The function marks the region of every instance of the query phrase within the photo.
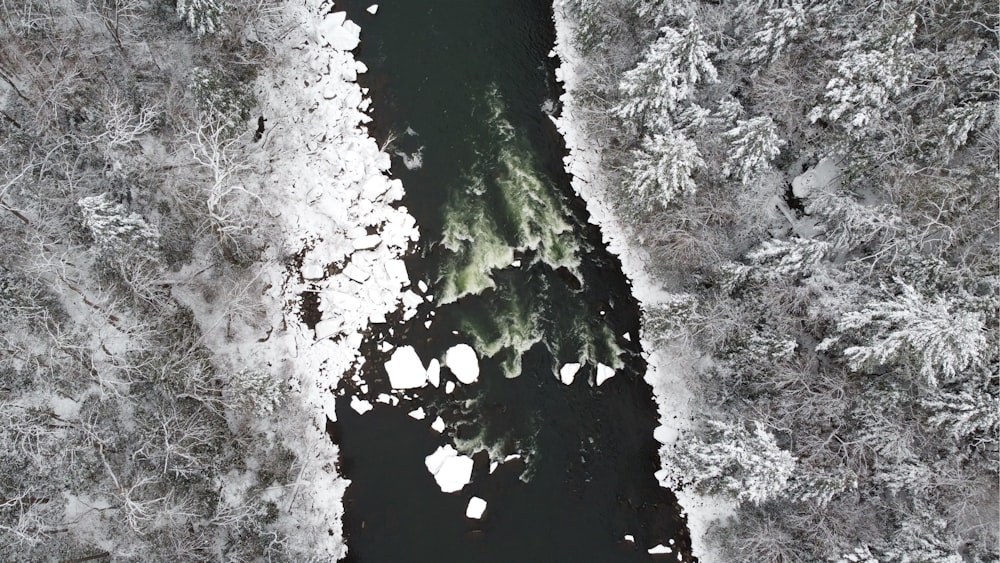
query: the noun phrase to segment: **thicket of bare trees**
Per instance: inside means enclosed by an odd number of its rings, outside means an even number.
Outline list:
[[[250,87],[259,68],[273,60],[268,44],[275,30],[267,2],[104,0],[0,1],[0,424],[0,559],[7,561],[82,560],[96,555],[134,561],[279,560],[289,556],[286,537],[273,526],[280,509],[274,487],[294,481],[304,465],[275,439],[233,422],[246,416],[271,417],[282,396],[282,382],[249,372],[229,373],[215,362],[190,309],[173,295],[173,284],[203,285],[205,294],[231,295],[240,323],[256,319],[247,291],[256,281],[254,266],[268,234],[256,194],[241,182],[254,147],[251,114],[256,104]]]
[[[675,297],[646,311],[645,329],[650,342],[685,341],[703,357],[697,389],[707,421],[701,433],[667,452],[685,478],[678,485],[731,496],[741,502],[737,522],[715,533],[731,561],[997,561],[998,531],[1000,272],[998,268],[998,18],[995,6],[974,0],[951,2],[751,1],[738,3],[574,0],[568,3],[578,32],[575,43],[588,59],[579,96],[590,110],[584,126],[603,148],[604,176],[620,215],[652,253],[651,268]]]

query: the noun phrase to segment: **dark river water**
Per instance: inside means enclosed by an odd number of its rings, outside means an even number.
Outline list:
[[[370,68],[360,81],[374,101],[372,134],[394,154],[393,175],[403,181],[407,194],[404,202],[421,229],[421,242],[406,262],[413,281],[425,280],[434,299],[421,305],[415,318],[374,325],[363,347],[367,361],[361,372],[368,393],[345,381],[331,433],[341,450],[341,471],[353,482],[346,493],[344,527],[352,562],[557,562],[648,561],[647,547],[672,544],[676,552],[660,560],[688,560],[689,541],[672,492],[659,487],[652,474],[660,467],[653,435],[657,414],[638,345],[638,308],[617,259],[605,250],[561,164],[566,148],[549,119],[560,91],[552,73],[558,61],[548,57],[554,38],[550,3],[534,0],[393,0],[380,2],[376,16],[365,12],[371,3],[341,0],[336,5],[364,30],[356,56]],[[348,407],[350,394],[371,399],[390,390],[382,365],[392,352],[385,345],[413,345],[425,364],[459,342],[472,345],[480,357],[480,380],[449,392],[429,386],[407,394],[398,407],[379,404],[362,416]],[[442,493],[424,464],[424,458],[446,442],[476,460],[472,482],[458,493]],[[466,519],[465,508],[473,494],[489,502],[482,520]],[[584,364],[571,386],[562,384],[556,373],[568,361]],[[598,362],[616,368],[616,376],[599,387],[594,382]],[[426,420],[414,420],[405,413],[419,406],[430,414]],[[428,426],[437,415],[447,423],[443,435]],[[490,472],[490,461],[521,455]],[[444,368],[441,381],[454,379]]]

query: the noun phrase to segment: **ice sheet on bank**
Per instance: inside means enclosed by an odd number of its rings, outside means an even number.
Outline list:
[[[469,502],[466,511],[466,517],[473,519],[480,519],[482,516],[487,506],[487,503],[484,499],[473,496]]]
[[[445,445],[440,447],[433,453],[425,458],[425,465],[443,492],[458,492],[471,481],[471,476],[474,463],[471,457],[461,455],[450,445]]]
[[[572,384],[576,374],[581,367],[581,363],[567,363],[562,366],[559,371],[559,378],[561,382],[567,385]]]
[[[415,350],[412,346],[403,346],[395,350],[390,359],[385,364],[385,369],[388,375],[391,386],[395,389],[409,389],[423,387],[427,381],[427,372]]]
[[[596,378],[596,384],[599,386],[609,379],[615,375],[615,370],[612,368],[600,362],[597,367]]]
[[[478,358],[472,347],[466,344],[458,344],[448,350],[445,357],[445,363],[459,381],[464,384],[470,384],[475,382],[478,378],[480,371]]]

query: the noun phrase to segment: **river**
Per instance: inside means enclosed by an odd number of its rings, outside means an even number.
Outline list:
[[[667,560],[689,560],[689,541],[673,494],[657,485],[656,410],[638,343],[639,311],[617,259],[604,248],[561,164],[566,149],[550,119],[560,92],[553,73],[558,61],[548,56],[554,40],[550,3],[534,0],[397,0],[380,3],[375,16],[365,11],[371,3],[342,0],[336,5],[362,27],[362,42],[355,55],[370,68],[360,79],[373,101],[371,132],[394,156],[393,173],[406,186],[405,204],[420,226],[422,242],[406,262],[412,279],[425,281],[433,298],[420,306],[415,318],[374,325],[363,347],[367,361],[361,372],[367,392],[345,379],[331,434],[341,450],[341,472],[353,482],[346,492],[344,528],[352,561],[547,562],[648,561],[647,548],[660,544],[674,548]],[[348,407],[350,394],[370,398],[390,391],[382,365],[394,346],[412,345],[425,363],[459,342],[472,345],[480,357],[481,376],[475,384],[460,385],[451,393],[430,386],[406,394],[400,406],[379,405],[362,416]],[[475,458],[473,481],[458,493],[443,494],[424,465],[424,458],[446,442]],[[466,505],[473,494],[489,502],[482,520],[465,518]],[[584,364],[570,386],[556,376],[564,363]],[[594,380],[598,363],[615,368],[616,375],[599,387]],[[420,405],[431,417],[416,421],[405,413]],[[437,415],[447,423],[443,435],[428,428]],[[521,456],[490,471],[490,463],[512,454]]]

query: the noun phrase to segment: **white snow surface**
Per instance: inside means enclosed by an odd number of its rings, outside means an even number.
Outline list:
[[[561,382],[569,386],[574,380],[576,374],[581,367],[581,363],[567,363],[560,368],[558,376]]]
[[[428,382],[427,371],[413,346],[403,346],[395,350],[390,359],[384,365],[389,378],[390,384],[394,389],[409,389],[422,387]]]
[[[452,372],[459,381],[464,384],[470,384],[477,381],[480,371],[478,358],[473,348],[467,344],[462,343],[451,347],[446,353],[444,363]]]
[[[479,497],[473,496],[469,502],[466,511],[466,516],[471,519],[480,519],[482,516],[487,506],[487,502],[483,499]]]
[[[597,367],[596,374],[596,383],[599,387],[601,385],[616,374],[614,368],[608,366],[600,362]]]
[[[458,454],[454,447],[449,444],[440,447],[433,453],[425,458],[425,465],[443,492],[449,493],[459,491],[471,481],[471,476],[474,463],[471,457]]]
[[[652,263],[649,254],[638,243],[628,224],[616,217],[607,194],[606,181],[602,174],[600,144],[586,134],[582,126],[587,110],[577,102],[576,95],[584,86],[579,80],[575,67],[584,60],[572,43],[575,32],[571,18],[571,0],[555,0],[553,9],[557,37],[555,49],[562,63],[556,72],[557,79],[564,84],[565,93],[560,97],[563,112],[553,120],[565,140],[569,154],[564,160],[565,168],[573,177],[572,187],[585,201],[593,223],[599,225],[607,248],[621,259],[624,273],[631,280],[633,294],[643,305],[654,305],[661,302],[670,294],[646,271],[645,264]],[[652,387],[659,411],[662,430],[657,430],[657,437],[676,435],[693,426],[694,414],[689,406],[694,397],[687,383],[693,373],[694,360],[683,349],[657,350],[643,337],[643,350],[654,350],[647,358],[648,363],[645,379]],[[686,514],[693,554],[705,563],[713,563],[723,560],[708,544],[707,530],[711,524],[732,514],[735,508],[732,503],[718,497],[699,495],[688,490],[674,490]],[[682,481],[684,476],[658,473],[661,485],[670,488]],[[661,458],[666,459],[670,447],[666,445],[660,449]]]

